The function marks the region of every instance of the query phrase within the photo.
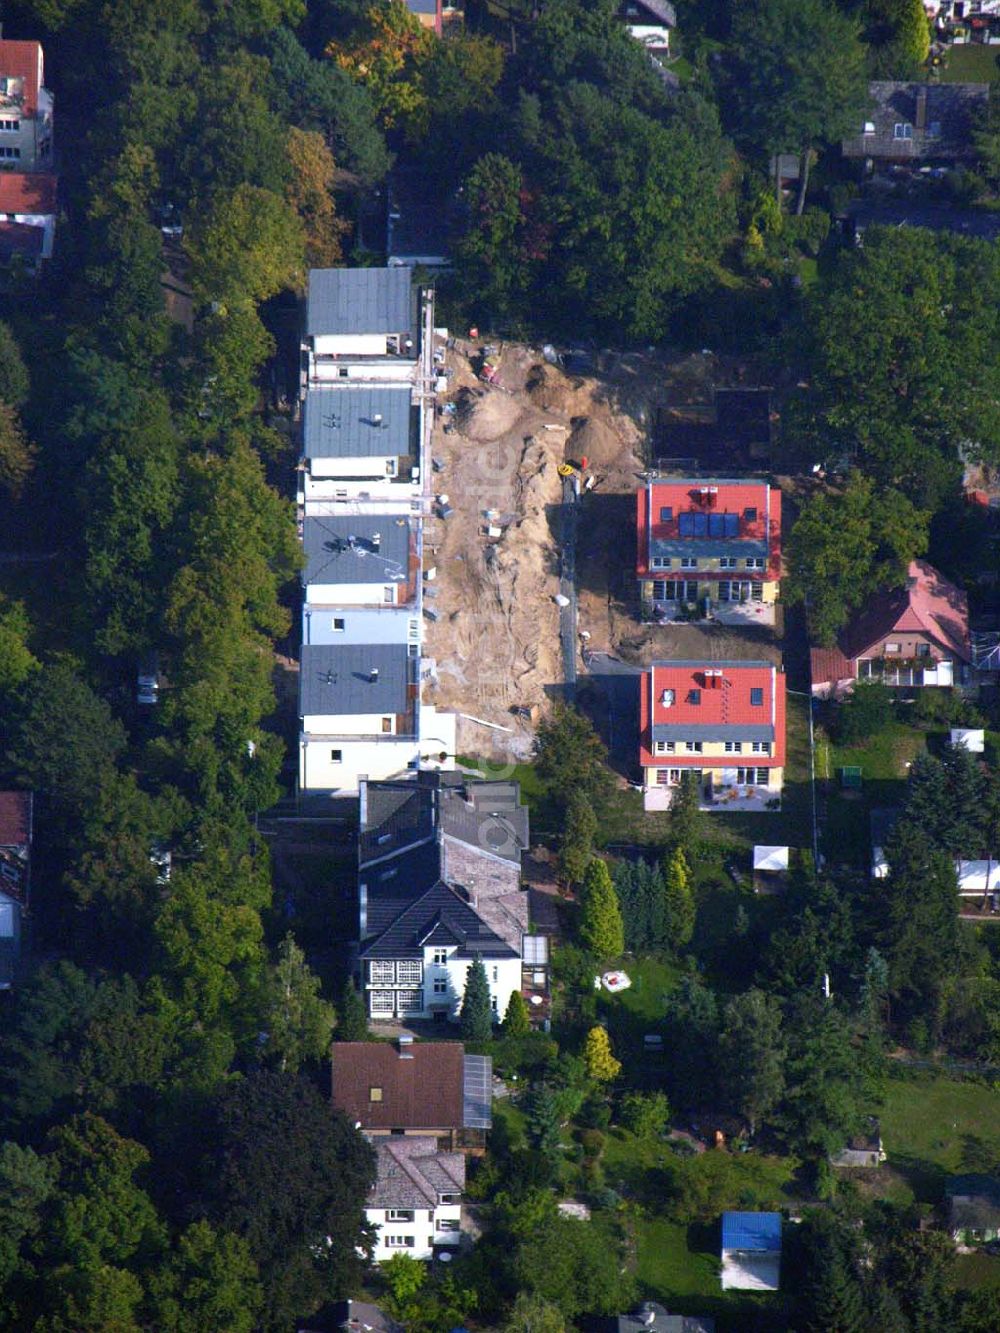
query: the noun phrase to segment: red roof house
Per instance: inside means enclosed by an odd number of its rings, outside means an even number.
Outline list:
[[[780,524],[781,520],[781,492],[763,480],[710,479],[650,480],[637,495],[637,577],[641,579],[669,579],[682,570],[697,569],[696,578],[717,581],[752,571],[752,577],[761,582],[778,581],[781,570]]]
[[[0,214],[29,215],[55,215],[57,202],[57,178],[53,173],[41,173],[7,172],[0,172]]]
[[[784,673],[772,663],[761,661],[713,661],[676,660],[656,662],[641,676],[639,762],[644,771],[647,809],[665,808],[685,769],[700,774],[704,804],[712,808],[743,802],[733,808],[747,809],[747,802],[771,800],[780,794],[785,756],[786,683]]]
[[[42,45],[37,41],[11,40],[0,39],[0,99],[5,96],[16,103],[25,116],[36,116],[38,109],[40,92],[44,85],[44,62]]]
[[[925,561],[912,561],[905,586],[878,593],[842,630],[835,647],[811,649],[812,690],[815,694],[838,693],[850,688],[855,679],[878,679],[887,684],[911,686],[953,685],[957,670],[971,661],[967,599],[965,594]]]

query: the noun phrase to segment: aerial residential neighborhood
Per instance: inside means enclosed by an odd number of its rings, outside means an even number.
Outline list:
[[[989,0],[285,0],[141,6],[132,0],[11,0],[0,27],[0,1031],[0,1324],[14,1333],[913,1333],[1000,1329],[1000,51],[1000,4]]]

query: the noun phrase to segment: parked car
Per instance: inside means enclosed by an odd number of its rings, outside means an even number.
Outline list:
[[[144,706],[152,706],[158,704],[159,692],[159,664],[157,655],[153,653],[142,659],[139,665],[137,676],[137,704]]]

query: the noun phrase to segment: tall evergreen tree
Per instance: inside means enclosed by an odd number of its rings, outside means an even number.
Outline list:
[[[670,845],[683,851],[689,863],[696,859],[702,831],[702,816],[699,808],[701,795],[699,781],[693,772],[683,771],[680,784],[673,792],[668,815],[668,834]]]
[[[856,1241],[841,1219],[832,1213],[818,1212],[808,1218],[800,1238],[806,1259],[806,1271],[803,1276],[801,1316],[803,1333],[866,1333],[869,1326],[863,1298],[863,1288],[856,1265]]]
[[[607,864],[598,858],[592,858],[584,876],[579,922],[579,936],[584,947],[599,960],[609,960],[619,957],[624,949],[624,934],[621,913]]]
[[[690,875],[684,850],[678,845],[665,861],[663,871],[666,938],[674,948],[681,948],[690,942],[694,929],[696,910],[694,898],[690,883]]]
[[[729,1000],[725,1009],[720,1045],[720,1065],[722,1084],[729,1106],[747,1120],[753,1133],[761,1119],[772,1111],[780,1099],[785,1087],[785,1045],[781,1027],[781,1013],[776,1002],[760,990],[752,989]]]
[[[527,1035],[530,1031],[530,1019],[528,1007],[524,997],[520,991],[514,990],[511,994],[503,1021],[502,1028],[503,1037],[519,1038]]]
[[[492,1036],[492,1013],[488,977],[481,959],[476,958],[469,968],[466,976],[465,989],[460,1016],[460,1031],[464,1041],[478,1044],[489,1041]]]
[[[695,973],[683,976],[678,987],[668,998],[666,1013],[667,1046],[669,1055],[667,1076],[672,1101],[675,1105],[696,1107],[711,1104],[718,1095],[718,1076],[720,1019],[715,995]]]
[[[570,796],[564,819],[559,856],[559,872],[562,879],[568,884],[577,884],[582,881],[592,854],[594,840],[598,827],[597,817],[587,796],[583,791],[576,790]]]
[[[347,976],[336,1007],[336,1016],[335,1039],[342,1041],[365,1041],[368,1036],[368,1026],[364,1000],[351,977]]]

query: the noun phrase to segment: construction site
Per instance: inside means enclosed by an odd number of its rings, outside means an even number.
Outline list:
[[[767,455],[757,460],[736,425],[723,423],[722,401],[756,410],[753,367],[706,353],[678,356],[649,353],[559,353],[555,349],[450,338],[438,358],[448,389],[439,395],[432,444],[434,506],[424,534],[425,700],[459,713],[458,753],[513,760],[529,758],[538,719],[555,699],[567,696],[609,657],[623,668],[644,666],[656,657],[780,658],[781,611],[766,626],[745,615],[688,624],[653,624],[640,621],[635,574],[635,493],[650,470],[769,469]],[[677,440],[684,454],[662,458]]]

